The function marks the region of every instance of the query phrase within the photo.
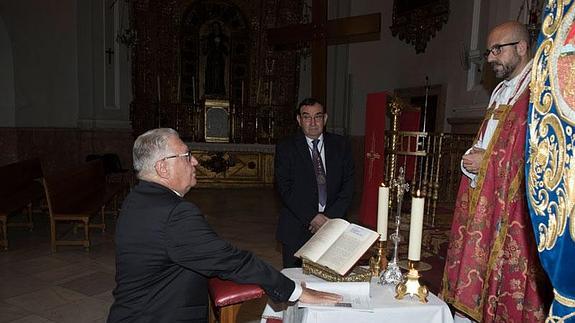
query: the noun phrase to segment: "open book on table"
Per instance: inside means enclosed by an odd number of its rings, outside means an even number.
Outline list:
[[[332,270],[343,276],[347,273],[376,240],[380,236],[377,232],[346,221],[342,219],[330,219],[313,235],[311,239],[296,252],[295,256],[309,260]]]

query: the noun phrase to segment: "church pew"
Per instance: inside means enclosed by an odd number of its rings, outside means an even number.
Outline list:
[[[98,160],[84,164],[76,169],[53,175],[44,176],[44,185],[50,217],[51,241],[51,248],[54,253],[59,245],[80,245],[87,249],[91,246],[89,228],[99,228],[104,232],[106,228],[105,211],[106,206],[112,203],[117,206],[116,198],[122,190],[122,185],[118,183],[107,183],[102,160]],[[58,237],[58,226],[62,223],[74,223],[74,229],[83,227],[84,235],[83,240],[68,240],[63,237]],[[92,221],[97,215],[100,219],[98,223]]]
[[[2,232],[2,237],[0,244],[6,250],[8,247],[7,230],[7,226],[13,226],[26,227],[33,230],[32,211],[32,203],[37,201],[43,198],[44,191],[42,185],[39,180],[43,177],[41,165],[39,159],[30,159],[6,165],[0,167],[0,178],[2,178],[4,185],[0,185],[0,228]],[[26,220],[23,222],[7,222],[10,215],[26,208]]]

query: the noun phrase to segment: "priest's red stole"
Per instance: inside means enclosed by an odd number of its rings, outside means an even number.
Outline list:
[[[367,98],[364,149],[364,179],[362,200],[359,218],[361,224],[370,228],[375,229],[377,225],[377,216],[378,188],[384,178],[384,147],[385,117],[387,106],[388,94],[385,92],[367,94]]]

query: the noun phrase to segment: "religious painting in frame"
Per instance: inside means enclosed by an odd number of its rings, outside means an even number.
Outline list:
[[[566,322],[575,315],[575,267],[572,260],[575,253],[575,23],[575,5],[573,1],[557,1],[549,0],[546,6],[532,69],[531,98],[528,120],[528,126],[525,171],[530,215],[541,262],[554,288],[554,299],[547,318],[548,322]]]
[[[204,126],[205,142],[229,142],[230,136],[230,121],[229,100],[220,100],[206,99],[204,106],[204,119],[205,121]]]
[[[392,35],[409,44],[414,45],[417,54],[425,52],[427,44],[443,26],[447,22],[449,15],[449,0],[395,0],[393,5],[392,24],[390,28]]]

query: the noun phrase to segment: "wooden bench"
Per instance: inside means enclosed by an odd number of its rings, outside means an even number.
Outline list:
[[[6,165],[0,167],[0,177],[2,180],[2,185],[0,185],[0,223],[2,234],[2,238],[0,244],[4,249],[8,249],[7,226],[20,227],[26,227],[32,230],[34,225],[32,219],[32,203],[42,199],[44,195],[44,190],[41,183],[41,178],[43,177],[41,164],[38,159],[30,159]],[[22,222],[7,222],[10,215],[24,209],[28,210],[25,215],[26,219]]]
[[[59,245],[80,245],[89,250],[90,241],[89,228],[99,228],[104,232],[106,228],[105,211],[106,206],[112,203],[117,206],[116,196],[122,191],[122,185],[118,183],[107,183],[102,161],[98,160],[84,164],[75,169],[53,175],[46,175],[43,180],[50,217],[51,239],[51,248],[54,253]],[[74,229],[82,227],[84,231],[84,236],[82,240],[68,240],[58,236],[58,226],[62,223],[74,223]],[[99,215],[100,219],[98,223],[91,220]]]

